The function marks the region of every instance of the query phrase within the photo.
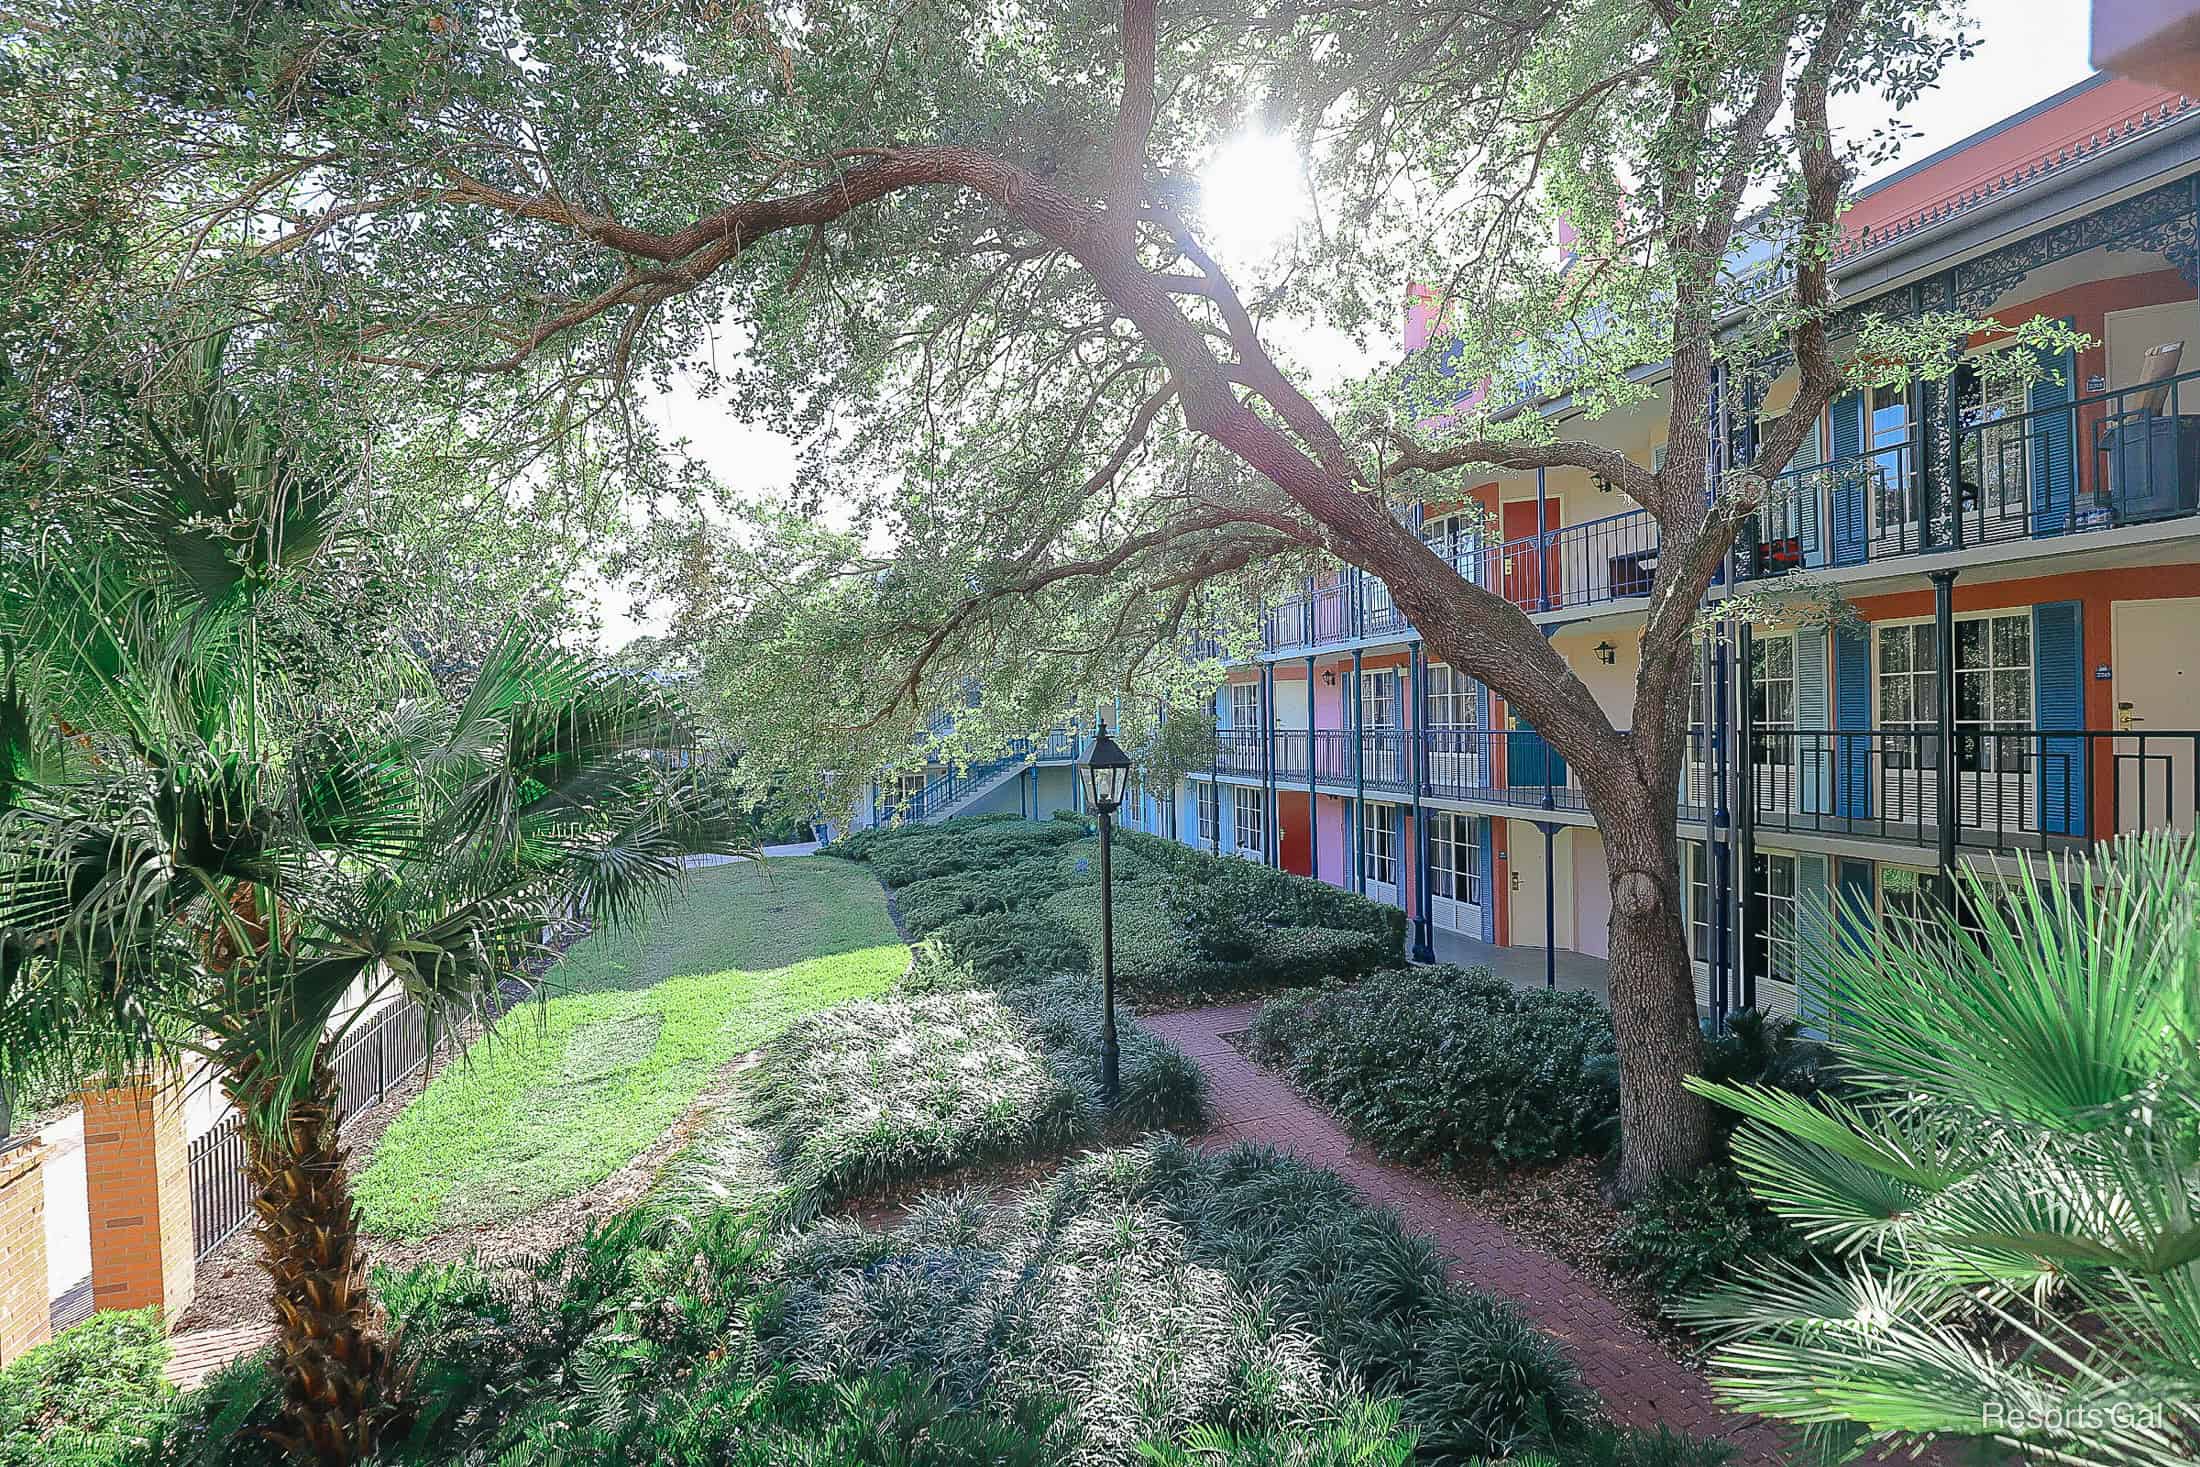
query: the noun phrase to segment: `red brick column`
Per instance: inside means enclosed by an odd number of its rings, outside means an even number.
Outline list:
[[[35,1140],[0,1154],[0,1366],[10,1363],[51,1336],[42,1168],[44,1146]]]
[[[171,1320],[189,1305],[194,1289],[195,1261],[182,1085],[171,1075],[156,1080],[139,1075],[107,1087],[87,1087],[82,1093],[94,1308],[123,1310],[158,1305]]]

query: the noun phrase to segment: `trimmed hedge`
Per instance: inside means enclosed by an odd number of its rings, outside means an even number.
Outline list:
[[[1389,1157],[1441,1165],[1486,1155],[1506,1165],[1604,1153],[1616,1139],[1618,1116],[1617,1060],[1609,1014],[1587,994],[1520,991],[1485,971],[1441,967],[1383,972],[1341,989],[1279,997],[1265,1004],[1252,1029],[1254,1056],[1288,1070],[1296,1082]]]
[[[171,1350],[157,1309],[99,1312],[0,1368],[0,1467],[100,1467],[142,1460],[148,1441],[159,1433],[172,1410],[175,1394],[162,1375]]]
[[[1156,994],[1192,994],[1346,981],[1398,962],[1406,937],[1405,913],[1315,881],[1201,852],[1149,835],[1127,831],[1116,835],[1113,850],[1116,975],[1125,988]],[[1010,984],[1096,971],[1100,940],[1097,843],[1082,816],[1039,822],[964,816],[934,825],[867,831],[827,850],[868,864],[896,894],[903,924],[922,944],[912,979],[919,988]]]

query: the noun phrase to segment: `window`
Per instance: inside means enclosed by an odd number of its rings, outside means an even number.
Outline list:
[[[1751,708],[1754,731],[1753,764],[1783,766],[1792,762],[1792,738],[1785,736],[1795,729],[1795,652],[1793,636],[1768,637],[1752,644]]]
[[[1446,559],[1464,574],[1468,574],[1468,564],[1478,544],[1478,516],[1471,513],[1452,513],[1425,520],[1421,528],[1421,536],[1435,554]]]
[[[1869,448],[1875,451],[1873,470],[1876,491],[1874,511],[1876,527],[1901,539],[1914,525],[1908,490],[1909,441],[1911,434],[1909,404],[1905,389],[1892,386],[1879,386],[1872,389],[1868,422]]]
[[[1228,686],[1229,706],[1229,727],[1236,729],[1258,729],[1262,727],[1261,708],[1261,687],[1256,683],[1233,683]]]
[[[1474,680],[1442,664],[1432,664],[1427,668],[1428,721],[1431,728],[1472,728],[1478,725],[1477,686]]]
[[[1398,727],[1398,676],[1392,669],[1362,673],[1362,726],[1369,729]]]
[[[1395,887],[1398,881],[1398,814],[1395,805],[1363,803],[1362,875],[1366,882]]]
[[[1235,844],[1239,850],[1265,854],[1265,811],[1263,799],[1256,791],[1239,789],[1232,792]]]
[[[1792,855],[1760,853],[1753,858],[1753,885],[1751,907],[1751,969],[1760,977],[1793,983],[1798,973],[1798,909],[1795,859]]]
[[[1386,583],[1374,575],[1362,572],[1360,576],[1362,587],[1362,603],[1366,625],[1372,628],[1381,628],[1389,625],[1394,617],[1395,608],[1391,593]]]
[[[928,776],[923,772],[896,774],[884,782],[881,789],[881,806],[884,811],[898,811],[909,805],[919,796],[929,783]]]
[[[1696,961],[1709,963],[1713,958],[1712,903],[1710,873],[1710,854],[1704,842],[1684,842],[1683,847],[1690,952]]]
[[[1883,865],[1879,869],[1880,910],[1882,925],[1899,940],[1916,944],[1943,930],[1938,899],[1934,884],[1938,873]],[[1984,928],[1973,896],[1959,882],[1956,892],[1957,922],[1962,931],[1983,942]],[[2015,918],[2006,901],[1996,901],[2005,922]]]
[[[1201,782],[1195,786],[1197,805],[1197,836],[1199,841],[1210,845],[1217,841],[1219,833],[1219,797],[1217,787],[1211,782]]]
[[[1433,896],[1479,906],[1482,900],[1472,817],[1440,811],[1431,813],[1431,892]]]
[[[2025,740],[1993,736],[2028,729],[2033,717],[2031,629],[2029,613],[2018,613],[1960,619],[1956,624],[1956,767],[1971,772],[2020,767]],[[1937,768],[1938,652],[1933,624],[1919,622],[1877,627],[1879,727],[1908,737],[1889,740],[1885,761],[1892,768]]]

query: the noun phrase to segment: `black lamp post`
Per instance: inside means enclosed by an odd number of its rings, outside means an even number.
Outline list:
[[[1111,845],[1113,818],[1122,803],[1132,766],[1129,758],[1109,736],[1102,718],[1084,770],[1089,801],[1098,823],[1100,843],[1102,966],[1104,1015],[1102,1042],[1102,1086],[1104,1107],[1113,1110],[1119,1097],[1119,1061],[1115,1020],[1112,939],[1112,884]]]

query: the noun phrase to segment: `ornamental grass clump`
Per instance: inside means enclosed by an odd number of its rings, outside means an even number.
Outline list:
[[[1518,990],[1484,970],[1436,967],[1382,972],[1345,987],[1283,996],[1266,1002],[1251,1031],[1253,1052],[1261,1061],[1287,1069],[1294,1081],[1390,1158],[1443,1166],[1486,1157],[1508,1166],[1605,1153],[1617,1137],[1618,1091],[1614,1038],[1609,1016],[1589,994]]]

